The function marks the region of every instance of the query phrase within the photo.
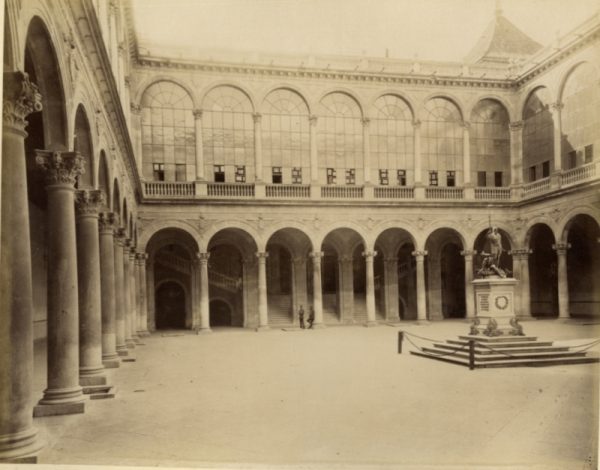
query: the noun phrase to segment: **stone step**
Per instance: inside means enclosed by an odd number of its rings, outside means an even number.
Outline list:
[[[534,344],[530,346],[505,348],[504,346],[496,346],[491,349],[484,347],[478,347],[476,344],[474,350],[476,354],[494,354],[494,351],[503,352],[510,354],[514,353],[535,352],[558,352],[569,351],[569,346],[546,346]],[[433,345],[438,348],[449,350],[460,350],[467,351],[466,347],[468,343],[460,347],[456,345],[446,344],[436,344]]]
[[[513,342],[501,342],[501,346],[497,345],[499,347],[505,348],[520,347],[525,347],[523,346],[534,344],[538,346],[552,346],[554,341],[538,341],[534,342],[528,341],[515,341]],[[464,345],[468,345],[468,340],[446,340],[447,343],[454,345],[458,345],[462,346]],[[479,341],[481,344],[485,341]],[[486,343],[490,342],[485,342]]]
[[[476,361],[473,368],[492,368],[515,367],[539,367],[561,365],[570,365],[596,363],[600,362],[600,357],[586,356],[584,357],[547,358],[527,359],[523,359],[508,361],[500,361],[477,363]],[[411,351],[412,355],[428,358],[444,362],[465,366],[469,366],[468,360],[462,360],[453,356],[440,356],[433,354],[429,354],[418,351]]]
[[[104,384],[105,385],[86,385],[82,387],[84,395],[85,394],[90,394],[107,393],[113,388],[111,387],[113,386]]]
[[[474,358],[475,362],[500,361],[509,361],[523,359],[538,359],[577,357],[585,357],[586,353],[582,352],[567,351],[565,352],[535,352],[515,353],[511,352],[510,356],[505,354],[492,354],[480,355],[476,354]],[[432,348],[422,348],[423,351],[429,353],[434,356],[447,355],[447,352]],[[464,350],[452,355],[454,357],[469,360],[469,355],[468,350]]]
[[[514,336],[510,335],[504,336],[489,337],[484,335],[468,335],[460,336],[459,334],[458,338],[465,341],[474,340],[481,342],[492,343],[517,342],[532,342],[537,341],[537,337],[527,336]]]

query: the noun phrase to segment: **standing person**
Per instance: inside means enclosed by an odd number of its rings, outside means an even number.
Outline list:
[[[300,327],[301,329],[305,329],[304,316],[304,312],[302,304],[299,309],[298,314]]]
[[[309,323],[308,329],[312,329],[314,320],[314,310],[312,306],[311,305],[308,319],[308,325]]]

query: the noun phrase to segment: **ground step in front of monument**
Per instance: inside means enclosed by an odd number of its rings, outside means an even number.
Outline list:
[[[473,335],[464,335],[455,340],[448,340],[444,343],[434,342],[432,347],[424,347],[416,351],[409,351],[414,355],[469,367],[473,369],[478,368],[522,367],[580,364],[600,362],[600,357],[596,354],[576,350],[568,346],[554,346],[552,341],[540,341],[537,337],[529,336],[504,336],[492,337]]]

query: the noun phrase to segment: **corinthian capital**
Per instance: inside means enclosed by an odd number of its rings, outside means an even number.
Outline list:
[[[83,160],[85,159],[77,152],[53,151],[43,150],[36,150],[36,162],[39,168],[45,171],[45,179],[47,185],[62,184],[74,185],[78,176],[84,173]]]
[[[33,112],[38,112],[42,110],[41,95],[38,90],[38,87],[29,80],[28,74],[21,72],[5,72],[3,78],[3,125],[23,131],[28,124],[25,118]]]
[[[83,215],[96,215],[99,209],[105,202],[103,190],[97,190],[85,189],[76,191],[75,196],[75,201],[78,214]]]
[[[114,228],[115,220],[115,214],[112,212],[101,212],[99,215],[99,228],[100,232],[107,233],[112,233]]]

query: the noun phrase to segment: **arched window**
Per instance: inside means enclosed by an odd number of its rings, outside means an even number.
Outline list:
[[[195,127],[192,101],[186,90],[172,82],[164,81],[151,85],[144,93],[141,103],[141,116],[142,130],[143,174],[146,179],[174,181],[186,181],[195,179]]]
[[[554,149],[553,138],[553,120],[552,115],[549,109],[550,101],[550,96],[548,90],[542,87],[537,89],[531,93],[526,102],[523,112],[523,119],[524,123],[523,132],[523,161],[524,181],[534,181],[538,179],[550,176],[553,166],[553,153]]]
[[[471,113],[470,144],[472,180],[478,187],[493,186],[508,186],[510,182],[510,150],[509,117],[507,112],[503,105],[497,101],[490,99],[484,99],[479,102]]]
[[[269,93],[263,104],[262,123],[262,142],[264,169],[264,177],[267,182],[293,184],[308,183],[310,175],[310,138],[308,108],[302,97],[296,93],[285,89],[279,89]]]
[[[364,181],[363,168],[363,133],[362,114],[360,108],[354,99],[343,93],[335,92],[327,95],[321,100],[318,121],[318,128],[319,178],[320,182],[330,184],[360,184]]]
[[[421,132],[421,144],[422,166],[426,183],[432,186],[455,186],[460,181],[464,181],[462,173],[463,167],[463,130],[461,113],[455,104],[447,99],[438,97],[428,101],[425,106]]]
[[[213,89],[206,95],[203,105],[203,144],[205,163],[205,174],[214,176],[214,181],[223,182],[239,182],[254,181],[255,176],[254,165],[255,156],[254,143],[254,127],[252,103],[246,95],[238,89],[230,86],[220,86]]]
[[[372,181],[378,181],[380,185],[406,185],[407,180],[414,181],[413,169],[414,157],[414,149],[412,113],[405,101],[394,95],[384,95],[376,100],[374,104],[374,114],[371,122],[370,145],[371,158],[373,163],[373,170]]]
[[[563,169],[568,169],[594,161],[594,154],[600,151],[600,100],[600,89],[598,75],[595,69],[589,64],[585,63],[578,66],[570,75],[567,80],[563,91],[562,102],[564,106],[561,113]]]

